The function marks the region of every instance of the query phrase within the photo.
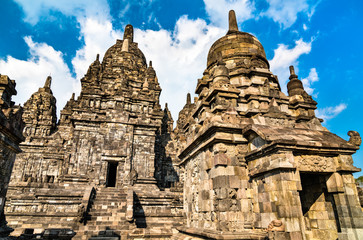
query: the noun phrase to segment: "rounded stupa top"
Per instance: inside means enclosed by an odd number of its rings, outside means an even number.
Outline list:
[[[223,61],[228,65],[238,67],[244,67],[248,68],[253,65],[262,68],[269,68],[269,64],[266,58],[265,52],[263,46],[256,37],[248,33],[239,31],[236,19],[235,13],[232,9],[229,13],[229,29],[226,35],[216,41],[212,46],[209,51],[207,61],[207,69],[217,64],[219,58],[221,57]]]
[[[127,65],[129,68],[138,67],[147,67],[146,59],[142,51],[138,48],[138,44],[133,41],[133,25],[128,24],[125,28],[123,40],[117,40],[115,44],[108,49],[105,54],[103,60],[103,65],[107,65],[107,67],[114,67],[118,68],[118,67]]]

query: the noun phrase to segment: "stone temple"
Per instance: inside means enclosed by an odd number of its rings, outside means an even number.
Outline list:
[[[125,27],[124,38],[108,49],[101,63],[98,56],[81,80],[82,90],[78,99],[73,95],[61,112],[59,121],[56,115],[56,100],[51,91],[51,77],[47,78],[43,87],[33,94],[23,107],[22,119],[24,123],[23,139],[15,161],[9,185],[3,187],[7,200],[4,207],[5,217],[1,222],[14,229],[12,236],[40,233],[46,229],[64,228],[71,229],[77,234],[72,239],[289,239],[343,239],[363,239],[363,217],[353,173],[361,170],[353,166],[352,156],[359,148],[362,140],[356,131],[349,131],[350,140],[346,141],[324,128],[314,112],[317,104],[306,91],[291,65],[287,96],[282,92],[278,79],[270,70],[262,44],[252,35],[238,30],[234,11],[229,12],[229,31],[211,46],[203,76],[197,81],[194,102],[189,94],[173,130],[173,120],[166,105],[163,110],[159,103],[161,88],[151,62],[147,64],[145,57],[133,39],[133,28],[130,24]]]

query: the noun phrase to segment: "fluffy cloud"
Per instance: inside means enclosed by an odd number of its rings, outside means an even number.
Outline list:
[[[178,113],[184,105],[186,100],[186,93],[189,92],[193,94],[195,89],[198,78],[202,77],[203,72],[206,67],[206,62],[208,50],[214,41],[225,34],[225,29],[207,25],[205,21],[200,19],[192,20],[183,15],[177,22],[173,32],[162,29],[158,31],[135,29],[135,39],[139,44],[140,48],[148,59],[153,61],[153,66],[155,69],[160,83],[163,90],[161,97],[161,102],[168,102],[169,108],[172,112],[175,121]]]
[[[106,50],[116,42],[116,39],[120,39],[122,36],[121,32],[114,30],[110,21],[100,21],[96,19],[92,18],[87,18],[80,20],[80,33],[84,40],[84,44],[81,49],[77,50],[75,58],[72,61],[74,71],[77,79],[81,79],[86,72],[89,66],[95,59],[97,54],[100,54],[100,59],[102,59],[104,54]]]
[[[348,107],[347,106],[347,105],[343,103],[342,103],[338,105],[333,107],[328,107],[320,109],[317,109],[315,112],[317,117],[324,119],[326,121],[335,117],[339,114]]]
[[[193,93],[197,82],[206,67],[206,62],[208,50],[214,41],[225,34],[225,30],[208,24],[202,19],[190,20],[187,16],[183,16],[177,21],[174,31],[168,31],[164,29],[156,31],[135,29],[135,40],[148,59],[153,61],[153,65],[156,71],[163,90],[161,97],[162,104],[168,101],[175,120],[179,111],[184,105],[187,91]],[[115,43],[116,39],[122,38],[122,32],[113,29],[111,22],[107,20],[103,21],[91,18],[80,19],[80,34],[85,44],[78,50],[72,62],[73,69],[76,74],[76,78],[72,77],[69,69],[65,63],[61,53],[45,43],[34,43],[30,37],[25,38],[29,48],[30,58],[26,60],[15,59],[10,56],[0,62],[0,68],[5,71],[1,74],[7,74],[12,78],[17,80],[19,92],[18,97],[13,100],[23,103],[43,84],[46,77],[51,73],[53,80],[53,91],[58,101],[58,110],[62,108],[73,92],[80,93],[80,80],[99,52],[101,61],[106,50]],[[18,71],[19,67],[23,71]]]
[[[285,1],[277,0],[266,0],[269,5],[269,7],[266,11],[261,13],[261,16],[266,16],[272,19],[276,22],[280,24],[284,28],[288,28],[294,24],[297,19],[297,15],[300,13],[304,13],[310,18],[313,14],[317,5],[321,1],[317,1],[314,5],[309,5],[307,0],[283,0]]]
[[[11,79],[15,79],[18,87],[17,88],[18,94],[12,99],[18,103],[24,103],[38,88],[43,86],[48,75],[51,75],[53,79],[52,84],[52,89],[57,101],[58,113],[60,107],[62,108],[70,97],[73,89],[77,87],[77,81],[72,77],[69,69],[63,59],[63,54],[52,47],[44,43],[37,43],[33,41],[31,37],[27,36],[24,39],[29,48],[29,53],[30,57],[26,60],[20,60],[9,56],[4,60],[0,60],[0,69],[2,69],[1,75],[2,74],[8,75]]]
[[[60,1],[46,0],[13,0],[16,2],[22,7],[25,14],[25,21],[29,23],[34,25],[39,21],[40,17],[49,17],[51,11],[57,11],[61,12],[65,15],[71,16],[75,16],[81,18],[93,16],[99,19],[105,20],[110,18],[109,13],[109,6],[107,0],[91,0],[93,1],[85,0],[64,0]]]
[[[238,23],[254,17],[255,6],[253,1],[243,0],[223,0],[221,9],[221,2],[216,0],[204,0],[206,9],[212,24],[208,25],[203,19],[191,20],[186,16],[180,17],[173,31],[162,29],[156,31],[135,29],[135,40],[148,59],[153,61],[153,65],[156,70],[162,88],[161,103],[168,102],[175,120],[184,103],[187,91],[193,93],[197,82],[206,66],[206,61],[208,50],[214,41],[225,34],[227,23],[226,9],[234,9],[237,14]],[[122,32],[114,29],[111,22],[109,7],[107,0],[99,0],[90,2],[86,0],[75,1],[71,0],[59,1],[36,0],[32,1],[16,0],[23,7],[25,14],[25,20],[33,24],[37,23],[40,17],[48,16],[50,11],[59,11],[66,15],[75,16],[80,24],[80,35],[84,42],[83,46],[77,50],[76,55],[72,61],[72,71],[76,73],[76,80],[71,77],[70,71],[64,62],[61,53],[56,51],[50,46],[29,41],[29,47],[31,56],[27,61],[23,61],[8,57],[1,69],[8,69],[15,68],[15,62],[21,63],[25,66],[30,66],[27,71],[23,71],[28,77],[21,76],[8,71],[10,76],[21,81],[21,84],[35,85],[20,89],[28,89],[26,94],[18,93],[25,99],[40,86],[29,80],[34,78],[43,80],[51,70],[54,81],[55,94],[58,100],[58,108],[63,107],[71,92],[79,93],[80,89],[79,79],[83,77],[89,66],[95,58],[96,54],[100,54],[101,59],[106,50],[115,43],[116,38],[122,38]],[[278,75],[282,88],[286,91],[286,82],[289,76],[288,65],[297,64],[298,57],[311,51],[311,42],[305,42],[301,39],[295,42],[295,46],[291,48],[281,43],[275,51],[275,56],[270,62],[273,73]],[[277,6],[275,0],[268,0],[270,7],[266,14],[278,22],[283,18],[273,18],[274,14],[273,8]],[[45,58],[53,55],[58,57],[56,62]],[[47,47],[50,54],[41,52],[42,47]],[[304,11],[305,7],[300,7],[296,11]],[[126,11],[130,5],[125,4],[124,10]],[[314,81],[308,77],[307,80],[310,84]],[[288,14],[285,8],[280,13]],[[15,99],[23,103],[24,99]],[[291,17],[290,22],[297,20]],[[60,94],[63,89],[66,94]],[[292,7],[291,3],[286,5]]]
[[[311,46],[312,42],[305,42],[301,39],[295,42],[295,47],[291,48],[284,44],[279,44],[277,49],[274,50],[274,55],[273,59],[268,62],[270,62],[271,70],[274,74],[278,76],[280,84],[282,89],[285,93],[287,92],[286,83],[289,77],[289,71],[288,67],[291,65],[295,65],[296,73],[298,70],[297,66],[299,57],[303,54],[308,54],[311,50]]]
[[[311,86],[313,83],[318,81],[319,79],[318,74],[316,70],[316,68],[311,68],[309,73],[308,77],[305,78],[301,80],[303,83],[305,91],[309,94],[312,95],[314,94],[314,90]]]
[[[237,22],[241,23],[243,21],[250,19],[254,16],[252,12],[256,9],[253,1],[245,0],[204,0],[205,6],[206,11],[213,25],[220,27],[226,30],[228,25],[228,20],[226,12],[233,9],[236,12]]]

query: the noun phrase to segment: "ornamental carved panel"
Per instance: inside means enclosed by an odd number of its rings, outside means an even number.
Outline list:
[[[315,172],[331,172],[335,171],[334,163],[334,159],[332,158],[314,155],[301,155],[299,156],[295,156],[295,160],[298,164],[298,168],[300,171]]]

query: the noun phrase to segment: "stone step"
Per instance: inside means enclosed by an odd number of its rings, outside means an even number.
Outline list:
[[[114,193],[103,193],[97,192],[96,196],[107,197],[126,197],[126,194],[116,193],[118,194]]]
[[[101,199],[126,199],[126,195],[115,195],[103,194],[105,195],[100,194],[96,194],[96,198]]]
[[[120,193],[124,192],[124,190],[119,188],[100,188],[96,190],[99,192],[118,192],[116,193],[120,192],[122,192]]]
[[[122,201],[118,200],[97,200],[93,202],[93,205],[110,205],[110,206],[123,203],[126,203],[126,200],[120,200]]]
[[[99,236],[99,235],[101,232],[106,230],[106,228],[102,229],[96,230],[90,230],[77,233],[77,235],[72,239],[75,240],[87,240],[91,237],[95,236]],[[126,239],[127,234],[126,234],[122,232],[129,229],[123,228],[125,229],[113,230],[112,231],[112,232],[118,235],[124,235],[125,237],[120,239]]]
[[[122,197],[106,197],[98,196],[93,200],[97,202],[104,201],[110,201],[108,202],[112,201],[117,202],[123,201],[126,201],[126,198]]]
[[[125,213],[126,211],[121,210],[116,210],[118,211],[99,211],[91,212],[90,210],[89,215],[94,216],[103,216],[107,215],[110,216],[114,215],[121,214]]]
[[[126,204],[126,202],[112,202],[98,201],[94,203],[93,206],[100,207],[104,206],[113,207],[118,207]]]

